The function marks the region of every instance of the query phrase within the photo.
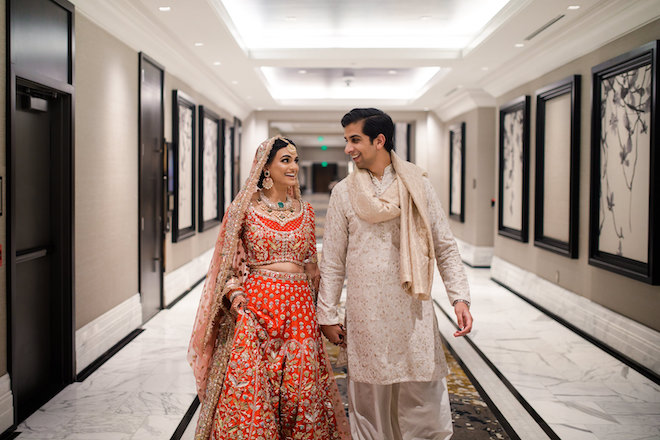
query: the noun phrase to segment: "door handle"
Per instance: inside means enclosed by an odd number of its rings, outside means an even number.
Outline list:
[[[16,252],[16,263],[21,263],[29,261],[43,257],[48,254],[48,248],[33,248],[25,250]]]

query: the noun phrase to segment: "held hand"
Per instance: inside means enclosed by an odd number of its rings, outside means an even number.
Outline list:
[[[243,312],[244,307],[246,302],[246,299],[244,295],[237,295],[234,299],[231,306],[231,313],[235,316]]]
[[[467,335],[472,330],[473,319],[468,307],[465,303],[461,302],[457,302],[454,307],[458,325],[460,331],[456,331],[453,335],[454,337],[458,337]]]
[[[346,332],[344,326],[340,324],[336,324],[334,325],[321,325],[320,327],[322,332],[325,336],[330,342],[343,348],[346,348]]]
[[[312,278],[312,284],[316,293],[317,292],[319,291],[320,283],[320,279],[321,277],[319,268],[316,265]]]

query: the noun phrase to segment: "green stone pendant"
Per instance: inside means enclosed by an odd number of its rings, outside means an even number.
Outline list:
[[[280,202],[277,203],[279,208],[284,208],[284,203],[280,201]]]

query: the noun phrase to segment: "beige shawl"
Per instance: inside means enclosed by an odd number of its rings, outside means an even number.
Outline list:
[[[433,278],[435,257],[432,234],[428,216],[424,177],[427,173],[417,166],[400,158],[395,152],[391,152],[392,165],[397,175],[395,184],[390,185],[380,197],[375,196],[370,174],[367,170],[357,168],[348,176],[349,196],[353,208],[359,218],[373,224],[393,219],[400,216],[401,220],[400,233],[400,280],[403,289],[413,297],[422,300],[431,299],[431,289]]]

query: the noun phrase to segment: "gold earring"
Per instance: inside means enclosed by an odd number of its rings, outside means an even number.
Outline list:
[[[270,178],[270,174],[269,170],[264,170],[264,178],[262,182],[262,187],[267,190],[272,188],[273,186],[273,181],[271,177]]]

